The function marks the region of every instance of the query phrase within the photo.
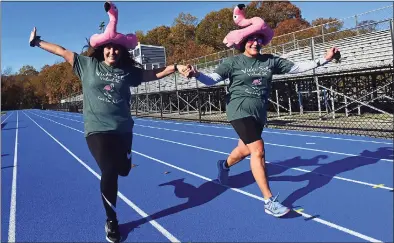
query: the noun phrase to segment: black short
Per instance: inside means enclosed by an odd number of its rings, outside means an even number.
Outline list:
[[[254,117],[250,116],[250,117],[243,118],[235,120],[234,120],[230,122],[233,127],[242,141],[245,143],[243,144],[249,144],[259,140],[261,140],[261,136],[263,129],[263,125],[254,118]]]
[[[95,133],[86,137],[87,143],[90,151],[100,168],[101,172],[111,172],[109,173],[115,172],[119,175],[123,176],[127,176],[131,169],[131,157],[132,137],[132,133],[121,134],[113,133]]]

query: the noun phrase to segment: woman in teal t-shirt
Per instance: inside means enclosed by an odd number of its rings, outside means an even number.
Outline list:
[[[85,135],[89,149],[98,164],[102,174],[100,184],[101,194],[107,218],[105,225],[106,239],[111,242],[117,242],[121,241],[116,211],[116,206],[118,187],[118,176],[127,176],[131,168],[131,153],[133,129],[134,123],[130,111],[130,86],[136,87],[141,83],[160,79],[179,70],[186,70],[187,66],[173,65],[152,70],[143,70],[133,59],[127,50],[136,48],[137,42],[136,36],[132,34],[124,35],[116,32],[117,9],[113,3],[106,2],[104,6],[110,17],[110,21],[104,33],[94,35],[90,38],[88,56],[79,55],[58,45],[41,40],[36,34],[36,28],[30,33],[30,46],[36,46],[53,54],[63,57],[72,67],[74,73],[82,80],[83,98],[83,112]]]
[[[237,146],[226,159],[217,161],[218,173],[218,180],[223,184],[227,183],[229,168],[250,155],[252,173],[265,199],[265,212],[276,217],[280,217],[288,213],[290,209],[282,204],[272,195],[265,170],[265,150],[262,135],[263,128],[266,123],[268,102],[271,86],[272,76],[276,74],[297,73],[313,69],[332,60],[338,49],[334,48],[328,49],[326,57],[301,63],[295,63],[280,57],[260,53],[262,46],[267,45],[273,37],[273,30],[260,18],[245,19],[243,9],[245,5],[241,4],[235,7],[233,19],[241,27],[248,26],[245,28],[232,31],[227,35],[224,41],[228,47],[232,46],[244,53],[225,59],[212,74],[207,75],[197,71],[193,67],[185,76],[191,75],[206,85],[212,85],[223,80],[229,79],[226,110],[228,119],[240,138]]]

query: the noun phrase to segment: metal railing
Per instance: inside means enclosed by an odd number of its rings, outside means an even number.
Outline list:
[[[376,23],[382,20],[388,20],[393,18],[393,5],[387,6],[338,20],[315,26],[314,26],[290,33],[274,37],[269,45],[265,48],[264,52],[274,54],[284,54],[288,52],[296,50],[304,46],[309,45],[311,38],[320,39],[323,43],[327,41],[363,34],[367,31],[372,31],[371,27]],[[231,49],[196,58],[182,62],[185,64],[190,64],[201,68],[208,67],[218,60],[238,54],[238,51]],[[366,23],[362,21],[374,21]],[[355,30],[354,32],[350,30]]]

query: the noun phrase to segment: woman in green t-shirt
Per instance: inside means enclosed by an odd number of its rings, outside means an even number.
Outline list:
[[[242,27],[248,26],[242,29],[231,31],[224,40],[228,47],[232,46],[244,53],[239,55],[227,58],[218,66],[214,72],[208,75],[197,71],[192,67],[185,76],[191,75],[206,85],[212,85],[223,80],[229,79],[228,92],[226,96],[226,111],[228,119],[240,138],[237,146],[226,159],[217,161],[218,173],[218,180],[225,185],[228,179],[229,168],[250,155],[252,173],[265,199],[265,212],[276,217],[280,217],[288,213],[290,209],[278,202],[277,197],[273,197],[268,181],[265,169],[265,150],[262,135],[263,128],[266,123],[268,100],[271,87],[272,75],[279,74],[304,72],[325,64],[333,59],[335,53],[339,53],[335,47],[328,50],[324,58],[300,63],[294,63],[283,58],[267,54],[259,54],[262,46],[267,45],[273,37],[273,30],[260,18],[245,19],[243,9],[246,5],[240,4],[234,8],[234,22]]]
[[[32,47],[36,46],[53,54],[63,57],[72,67],[74,72],[82,82],[83,96],[83,115],[86,140],[90,151],[99,166],[102,174],[100,184],[101,194],[107,218],[105,225],[106,239],[111,242],[118,242],[122,239],[119,230],[116,209],[118,186],[118,176],[127,176],[131,169],[131,153],[133,129],[134,122],[130,113],[131,86],[135,87],[142,83],[160,79],[179,70],[183,74],[182,70],[186,70],[187,66],[173,65],[152,70],[143,70],[133,59],[127,50],[136,48],[137,42],[136,36],[132,34],[124,35],[116,32],[117,14],[117,7],[112,3],[106,2],[104,6],[110,17],[110,21],[104,33],[93,35],[89,40],[90,45],[87,56],[77,54],[58,45],[41,40],[36,34],[36,27],[31,33],[29,41]]]

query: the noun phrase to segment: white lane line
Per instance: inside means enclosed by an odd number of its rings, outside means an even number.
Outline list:
[[[169,240],[172,242],[181,242],[176,238],[174,236],[158,223],[154,220],[149,217],[150,216],[132,202],[120,192],[118,192],[118,196],[127,204],[133,209],[140,215],[144,218],[148,218],[148,222],[167,238]],[[60,142],[48,132],[34,120],[24,112],[25,115],[31,120],[42,130],[56,142],[72,156],[89,171],[97,178],[100,180],[101,176],[99,175],[85,163],[78,157],[73,153],[64,145]]]
[[[287,136],[292,136],[309,137],[314,138],[329,139],[346,141],[370,143],[381,144],[393,145],[393,142],[387,141],[388,142],[380,141],[369,140],[357,139],[345,138],[335,137],[323,136],[304,134],[294,133],[284,132],[272,131],[264,130],[263,133],[286,135]],[[156,120],[144,118],[134,118],[134,120],[139,121],[162,123],[181,125],[190,126],[197,126],[209,128],[214,128],[232,130],[234,128],[223,126],[207,125],[191,123],[183,122],[182,123],[178,122],[166,121],[160,120]],[[67,116],[82,117],[82,114],[74,115],[57,112],[53,112],[53,113],[66,115]]]
[[[376,159],[389,162],[394,162],[394,160],[392,159],[388,159],[372,157],[353,154],[339,152],[323,150],[294,146],[289,145],[277,144],[266,142],[264,143],[267,145],[275,146],[303,150],[326,153],[340,155],[355,157],[356,156],[361,158]],[[158,127],[144,125],[136,124],[134,125],[142,127],[168,131],[177,132],[196,135],[212,137],[228,139],[234,140],[238,140],[238,138],[208,134],[204,133],[186,131],[182,130],[171,129]],[[61,116],[49,115],[50,116],[73,121],[81,123],[83,123],[83,121],[62,117]]]
[[[365,240],[372,242],[383,242],[373,238],[365,235],[347,228],[341,226],[322,219],[320,218],[316,218],[311,215],[308,214],[300,211],[293,211],[301,215],[306,218],[338,230],[343,232]],[[197,177],[207,181],[211,181],[217,184],[218,184],[217,182],[211,179],[198,174],[179,167],[168,163],[163,161],[133,150],[132,152],[157,162],[168,166]],[[237,192],[252,198],[254,198],[261,201],[264,201],[264,198],[258,196],[244,191],[236,188],[233,188],[219,184],[219,185],[223,186]],[[72,129],[79,131],[80,133],[84,132],[76,129]],[[53,120],[43,117],[45,119],[49,119],[47,120],[53,121]],[[63,126],[70,128],[69,126],[65,125]],[[59,123],[57,123],[61,125],[63,124]]]
[[[323,136],[304,134],[294,133],[282,132],[270,131],[264,130],[263,133],[268,133],[284,135],[293,136],[310,137],[315,138],[330,139],[347,141],[358,142],[372,143],[393,145],[393,142],[389,142],[377,141],[369,140],[355,139],[345,138],[335,137]],[[197,126],[211,128],[225,129],[229,130],[233,130],[233,128],[231,127],[210,125],[196,124],[183,122],[183,123],[178,122],[155,120],[144,118],[135,118],[135,120],[150,122],[163,123],[180,125],[193,126]]]
[[[17,112],[16,111],[17,115],[16,127],[15,138],[14,159],[13,171],[12,186],[11,195],[10,212],[9,223],[8,238],[8,242],[15,242],[15,238],[16,232],[15,233],[16,227],[16,199],[17,179],[17,170],[18,150],[18,129],[19,123],[18,110]]]
[[[303,169],[297,168],[288,167],[274,163],[271,163],[273,165],[278,166],[284,167],[293,170],[304,172],[311,173],[319,175],[337,179],[350,182],[364,185],[372,187],[378,187],[383,189],[392,190],[394,189],[390,187],[381,186],[377,184],[368,183],[356,180],[346,178],[342,177],[318,173],[311,171]],[[135,135],[144,137],[157,140],[175,144],[198,149],[217,153],[222,154],[229,155],[229,153],[224,152],[210,149],[202,147],[186,144],[174,141],[158,138],[141,134],[137,133],[134,133]],[[267,161],[266,160],[266,164],[271,162]],[[245,158],[250,160],[250,157]]]
[[[204,180],[213,182],[222,186],[243,194],[244,195],[257,199],[264,202],[264,198],[258,196],[244,191],[236,188],[232,188],[218,183],[218,182],[206,177],[202,176],[198,174],[179,167],[173,165],[163,161],[155,158],[136,151],[132,151],[135,153],[139,155],[157,162],[163,164],[181,171],[191,175],[195,176]],[[313,216],[303,212],[294,210],[293,211],[301,215],[306,218],[341,231],[357,237],[371,242],[383,242],[373,238],[365,235],[355,231],[349,229],[319,218],[314,218]]]
[[[338,176],[334,176],[325,174],[317,173],[309,170],[298,168],[289,167],[266,161],[266,163],[270,163],[273,165],[282,167],[297,171],[311,173],[336,179],[350,182],[363,185],[369,186],[374,188],[378,188],[390,190],[394,190],[394,188],[383,186],[380,185],[382,184],[374,184],[360,181],[346,178]],[[206,148],[192,145],[178,142],[170,140],[154,137],[137,133],[133,132],[134,135],[148,138],[175,144],[193,148],[212,152],[227,155],[229,155],[229,153],[224,152]],[[32,113],[33,114],[37,116],[55,123],[73,130],[83,133],[83,131],[74,128],[55,121],[51,119]],[[244,159],[250,159],[250,157],[248,157]]]
[[[376,159],[384,161],[393,162],[393,160],[391,159],[387,159],[379,158],[364,156],[353,154],[344,153],[332,151],[323,150],[308,148],[293,146],[280,144],[276,144],[267,142],[264,142],[264,144],[275,146],[290,148],[302,150],[306,150],[310,151],[328,153],[332,154],[350,156],[354,156],[371,159]],[[168,131],[185,133],[189,134],[205,136],[212,137],[228,139],[234,140],[238,140],[238,138],[227,137],[225,136],[221,136],[209,134],[195,132],[191,132],[182,130],[179,130],[164,128],[150,126],[135,124],[135,126],[139,126],[142,127]]]
[[[15,112],[10,112],[12,113],[8,115],[1,123],[2,124]]]

